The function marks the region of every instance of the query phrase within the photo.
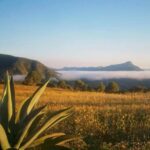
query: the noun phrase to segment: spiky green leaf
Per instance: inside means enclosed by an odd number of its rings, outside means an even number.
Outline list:
[[[27,135],[29,131],[30,128],[36,119],[38,120],[42,118],[40,117],[44,115],[43,114],[40,110],[40,112],[34,116],[24,128],[24,129],[21,130],[21,133],[19,137],[20,137],[18,140],[17,145],[16,143],[15,148],[17,148],[18,149],[23,141]],[[35,127],[35,124],[34,125]]]
[[[64,133],[51,133],[53,134],[49,134],[39,138],[33,142],[33,144],[29,147],[33,147],[38,146],[44,143],[46,141],[44,140],[51,139],[52,139],[65,135]]]
[[[44,132],[47,128],[50,128],[57,124],[61,121],[65,119],[71,115],[72,109],[73,108],[69,108],[62,110],[56,113],[52,116],[49,116],[46,120],[39,128],[39,129],[36,130],[38,131],[33,132],[29,138],[27,138],[26,142],[23,144],[21,148],[25,149],[26,148],[36,139],[37,139],[40,134]]]
[[[0,144],[3,150],[7,150],[7,149],[11,148],[11,147],[8,140],[7,134],[4,129],[2,125],[0,123]]]
[[[13,115],[13,103],[12,100],[13,102],[12,96],[12,92],[14,92],[12,88],[11,90],[10,82],[11,78],[10,80],[11,77],[7,74],[7,98],[8,96],[7,101],[7,106],[8,110],[7,108],[8,114],[8,121],[10,121]]]
[[[16,123],[17,123],[22,120],[28,115],[29,115],[29,114],[35,105],[38,101],[40,97],[44,91],[46,87],[49,82],[49,79],[45,84],[37,89],[33,94],[33,95],[26,100],[22,102],[21,106],[20,106],[18,111],[17,114],[16,119]]]

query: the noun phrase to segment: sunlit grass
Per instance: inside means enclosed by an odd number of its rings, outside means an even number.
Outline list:
[[[58,131],[60,130],[70,134],[77,134],[82,136],[87,144],[87,146],[82,143],[72,143],[76,149],[90,149],[94,150],[103,149],[131,149],[129,148],[143,150],[150,149],[150,97],[150,93],[137,93],[115,94],[109,94],[94,92],[81,92],[58,89],[47,88],[45,92],[41,98],[39,106],[46,103],[51,105],[47,107],[52,111],[57,110],[63,108],[67,106],[74,106],[75,110],[73,117],[69,119],[64,123],[61,124],[52,130]],[[15,85],[16,93],[17,105],[23,100],[29,96],[30,96],[37,87],[31,86]]]

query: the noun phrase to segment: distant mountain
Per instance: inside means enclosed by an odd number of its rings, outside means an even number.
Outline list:
[[[59,69],[55,69],[58,71],[140,71],[144,70],[139,67],[133,64],[133,63],[129,61],[121,64],[110,65],[105,67],[66,67]]]
[[[19,57],[17,57],[9,55],[0,54],[0,76],[2,76],[6,71],[10,71],[8,72],[14,75],[26,75],[30,72],[32,71],[36,71],[40,73],[41,74],[43,78],[50,77],[56,77],[57,75],[57,74],[54,70],[47,67],[43,64],[38,61],[25,58]]]
[[[66,71],[97,71],[102,69],[104,67],[65,67],[61,69],[57,69],[59,70]]]
[[[147,69],[143,69],[146,71],[150,71],[150,69],[148,67]]]
[[[135,65],[130,61],[129,61],[121,64],[112,65],[108,66],[102,68],[102,71],[140,71],[144,70],[139,67]]]

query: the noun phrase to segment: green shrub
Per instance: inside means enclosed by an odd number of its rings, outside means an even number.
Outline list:
[[[19,150],[23,150],[29,148],[40,146],[41,148],[45,150],[53,149],[66,149],[64,143],[76,139],[76,137],[72,136],[68,136],[63,133],[44,134],[47,129],[50,129],[56,125],[60,122],[69,117],[72,113],[72,108],[67,108],[56,112],[52,114],[48,112],[45,110],[46,106],[42,106],[38,108],[36,107],[35,106],[46,87],[49,81],[47,82],[35,91],[32,96],[25,100],[24,99],[16,114],[16,106],[14,85],[12,77],[7,74],[3,96],[0,102],[0,146],[2,150],[13,149]]]
[[[88,85],[83,81],[81,80],[77,80],[76,82],[75,80],[75,85],[74,86],[75,90],[87,91],[86,90],[88,89]]]
[[[112,82],[109,83],[106,88],[106,92],[113,93],[119,92],[120,90],[120,88],[117,82],[112,81]]]
[[[68,83],[67,85],[66,81],[62,80],[61,79],[58,83],[58,87],[63,88],[64,88],[64,89],[68,87]]]
[[[35,85],[40,83],[42,79],[42,77],[40,73],[36,71],[32,71],[28,73],[25,79],[24,84],[31,85]]]
[[[105,88],[105,84],[103,82],[99,82],[101,83],[98,85],[97,91],[102,92],[104,92],[106,87]]]

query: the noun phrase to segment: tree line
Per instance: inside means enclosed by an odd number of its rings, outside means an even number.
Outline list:
[[[76,80],[71,83],[68,82],[64,80],[59,80],[61,81],[56,82],[58,81],[51,81],[48,86],[51,87],[60,88],[73,90],[82,91],[96,91],[101,92],[116,93],[120,91],[120,87],[118,83],[113,81],[108,83],[106,86],[103,82],[100,82],[98,86],[96,87],[89,86],[88,83],[87,83],[82,80]]]
[[[63,80],[52,80],[49,84],[48,86],[51,87],[67,89],[73,90],[84,91],[92,91],[105,92],[110,93],[127,92],[145,92],[150,91],[150,89],[149,89],[144,86],[139,85],[131,88],[127,90],[122,90],[117,82],[113,81],[110,82],[106,84],[103,81],[99,82],[98,86],[91,86],[86,82],[82,80],[77,80],[70,83],[70,82]],[[41,75],[37,72],[35,71],[31,71],[26,77],[23,83],[27,85],[34,85],[43,83],[43,80]]]

